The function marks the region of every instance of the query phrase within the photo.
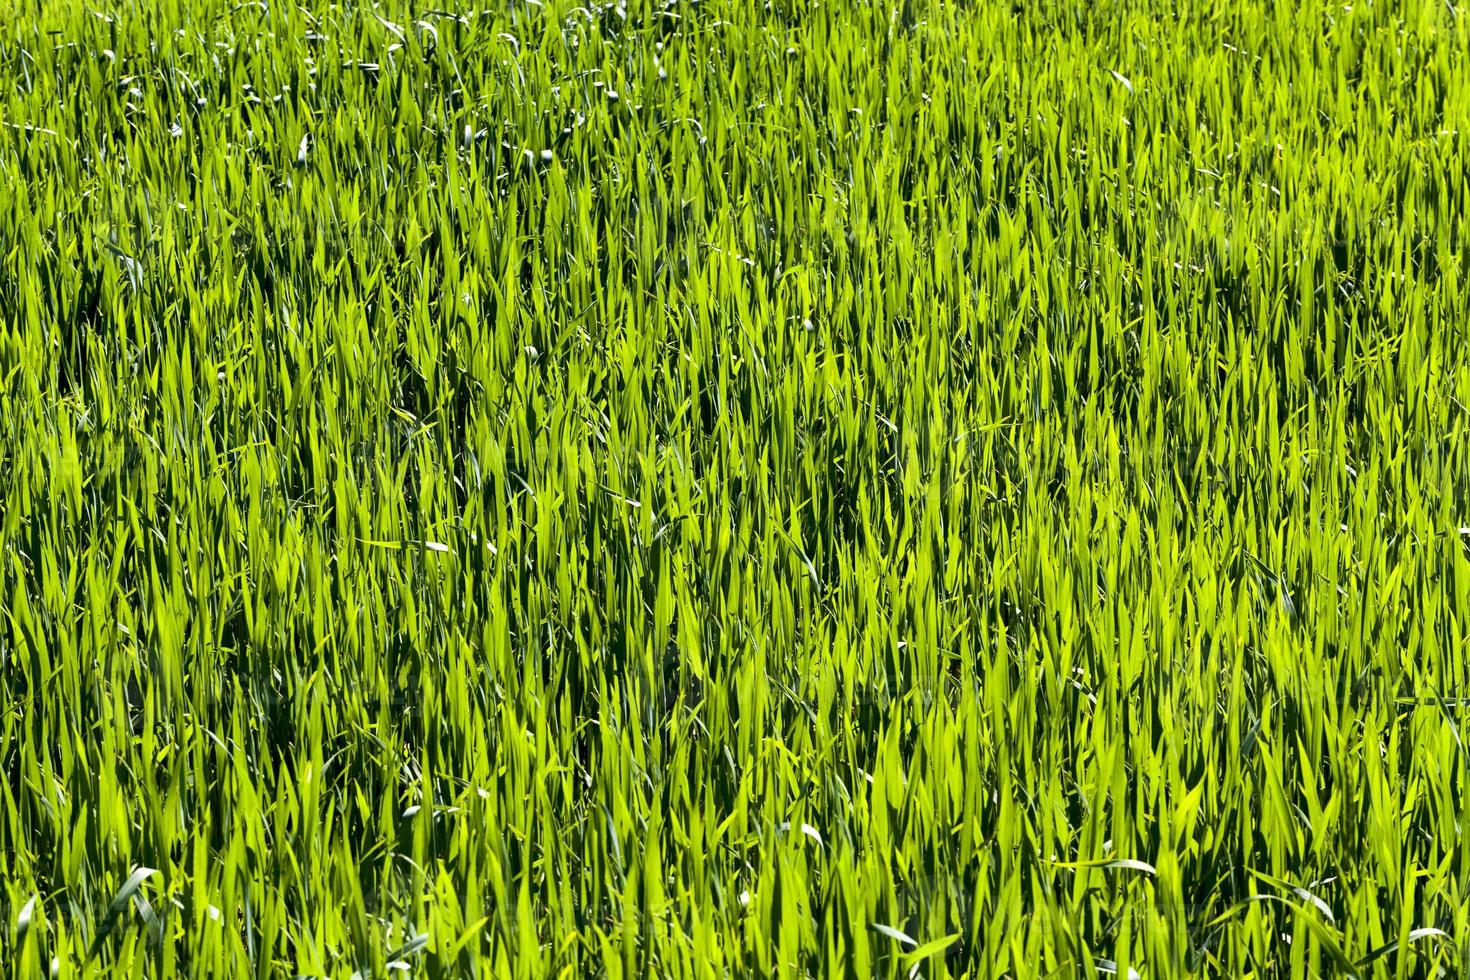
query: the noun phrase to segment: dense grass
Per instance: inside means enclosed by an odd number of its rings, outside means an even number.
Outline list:
[[[610,6],[512,0],[489,9],[167,0],[84,5],[21,0],[0,44],[0,955],[12,975],[309,975],[540,976],[1168,976],[1461,975],[1470,963],[1470,760],[1463,743],[1470,621],[1470,307],[1461,219],[1470,204],[1470,24],[1446,3],[1238,4],[641,0]]]

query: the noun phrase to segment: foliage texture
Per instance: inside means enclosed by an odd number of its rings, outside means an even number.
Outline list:
[[[0,46],[0,960],[14,975],[563,977],[900,977],[1463,975],[1470,950],[1469,758],[1463,741],[1470,621],[1470,314],[1462,220],[1470,203],[1470,23],[1449,3],[746,0],[508,1],[482,8],[315,0],[15,0]]]

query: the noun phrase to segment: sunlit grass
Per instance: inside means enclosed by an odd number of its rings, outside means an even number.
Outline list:
[[[136,0],[94,6],[23,2],[0,37],[0,961],[17,976],[385,976],[967,976],[1459,976],[1470,961],[1465,637],[1470,616],[1470,297],[1465,283],[1470,25],[1447,4],[898,3],[671,0],[604,6],[518,0],[489,7]]]

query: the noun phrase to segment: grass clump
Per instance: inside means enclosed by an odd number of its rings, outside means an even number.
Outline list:
[[[0,690],[0,959],[19,975],[605,976],[1453,976],[1467,966],[1466,622],[1470,620],[1470,308],[1464,274],[1470,27],[1448,4],[900,3],[703,0],[465,5],[139,0],[90,6],[21,1],[0,42]]]

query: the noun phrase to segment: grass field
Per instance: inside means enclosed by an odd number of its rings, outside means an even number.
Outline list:
[[[1470,732],[1470,299],[1463,220],[1470,205],[1470,13],[1443,2],[1239,3],[863,0],[508,0],[482,8],[314,0],[0,0],[15,9],[0,31],[0,962],[9,976],[842,977],[1457,977],[1470,970]]]

